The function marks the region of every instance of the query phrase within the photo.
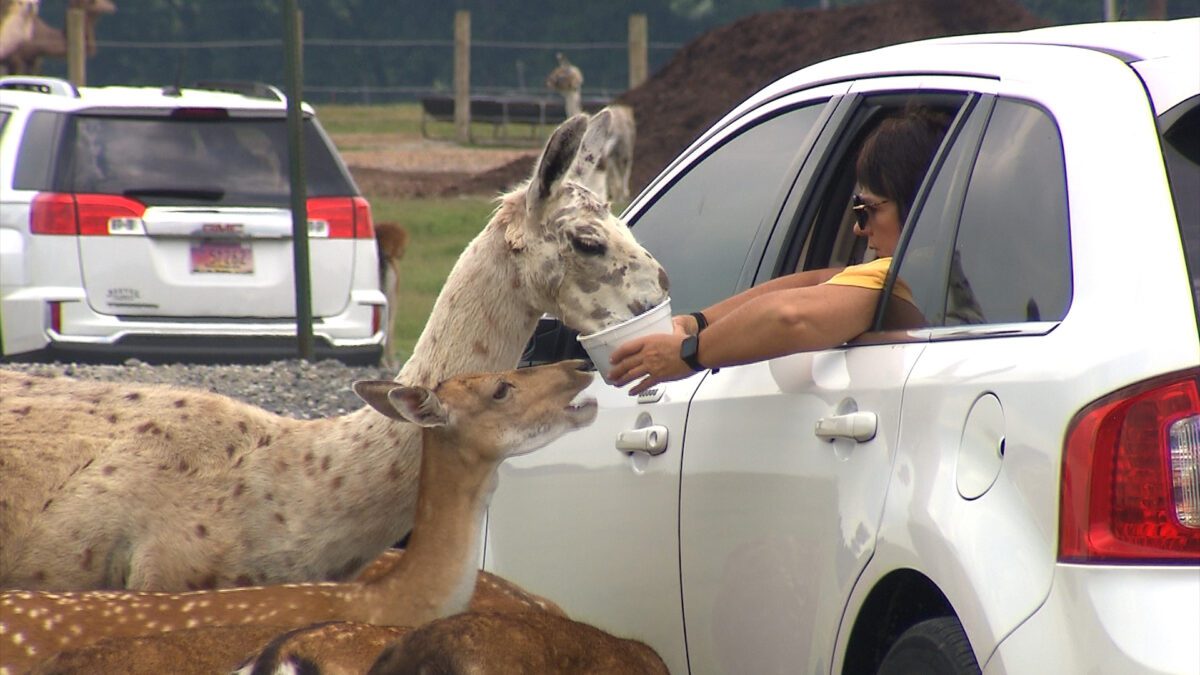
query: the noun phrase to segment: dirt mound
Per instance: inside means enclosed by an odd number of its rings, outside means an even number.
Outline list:
[[[690,42],[646,82],[621,96],[619,102],[633,106],[637,122],[637,143],[631,186],[635,195],[695,138],[746,97],[787,73],[830,58],[912,40],[952,35],[1017,30],[1046,25],[1014,0],[884,0],[874,3],[830,10],[805,10],[787,9],[755,14],[711,31]]]

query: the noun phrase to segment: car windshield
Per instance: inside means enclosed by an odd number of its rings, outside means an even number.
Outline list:
[[[80,116],[74,118],[67,186],[73,192],[129,195],[150,204],[196,204],[281,207],[289,204],[289,176],[286,119],[187,119],[148,117]],[[305,165],[308,196],[354,195],[354,189],[313,122],[305,122]]]

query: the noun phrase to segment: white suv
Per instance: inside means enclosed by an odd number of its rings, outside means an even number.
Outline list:
[[[673,311],[689,313],[783,273],[859,262],[864,253],[849,213],[857,147],[879,118],[914,102],[944,111],[953,122],[911,209],[872,330],[844,346],[703,373],[631,397],[597,380],[590,390],[602,409],[596,423],[536,453],[506,462],[488,517],[484,567],[557,602],[573,617],[652,644],[675,673],[1200,673],[1200,19],[1181,21],[1070,26],[912,43],[834,59],[784,77],[734,109],[674,161],[626,210],[635,234],[670,273]],[[907,282],[925,319],[916,326],[889,326],[886,306],[897,278]]]
[[[217,84],[194,88],[80,87],[52,78],[0,77],[0,344],[4,358],[102,358],[258,360],[296,356],[297,346],[285,98],[273,86]],[[374,364],[381,354],[387,302],[379,286],[371,211],[309,106],[304,106],[304,144],[314,345],[317,356]]]

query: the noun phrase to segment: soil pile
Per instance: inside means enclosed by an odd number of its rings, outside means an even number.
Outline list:
[[[830,58],[913,40],[971,33],[1020,30],[1047,25],[1014,0],[884,0],[874,3],[830,10],[779,10],[752,15],[706,33],[683,47],[673,59],[640,86],[623,94],[618,101],[634,107],[637,123],[637,140],[631,187],[635,195],[693,140],[742,100],[783,75]]]

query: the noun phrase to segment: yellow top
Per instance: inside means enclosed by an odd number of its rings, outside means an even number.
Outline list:
[[[882,290],[884,286],[892,259],[890,256],[876,259],[870,262],[847,267],[824,283],[828,284],[852,286],[876,290]],[[901,279],[897,279],[892,293],[897,297],[915,305],[910,288]]]

